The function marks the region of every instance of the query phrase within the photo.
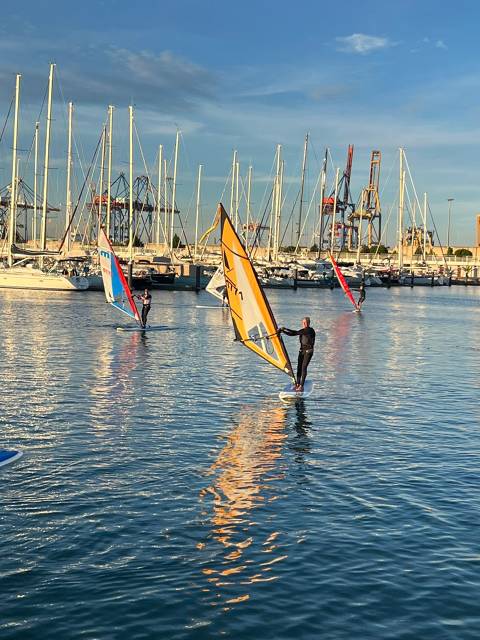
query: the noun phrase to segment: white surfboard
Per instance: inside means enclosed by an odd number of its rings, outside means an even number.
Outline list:
[[[290,382],[279,394],[279,398],[283,401],[287,401],[303,399],[309,397],[313,391],[314,385],[311,381],[307,380],[304,385],[304,392],[295,391],[294,386]]]
[[[0,467],[7,465],[14,462],[24,455],[22,451],[6,450],[0,449]]]
[[[129,326],[117,327],[117,331],[122,332],[142,332],[159,331],[164,329],[164,326],[156,325],[147,325],[146,327],[142,327],[138,326]]]

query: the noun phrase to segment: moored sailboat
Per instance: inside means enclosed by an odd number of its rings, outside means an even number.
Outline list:
[[[48,99],[47,134],[44,185],[44,194],[42,224],[42,246],[40,251],[30,251],[18,249],[15,245],[16,238],[17,196],[17,157],[20,84],[21,74],[16,75],[15,104],[13,131],[12,172],[9,224],[8,228],[7,265],[3,264],[0,270],[0,288],[73,291],[78,290],[84,290],[88,288],[88,279],[77,275],[68,276],[58,272],[55,263],[51,269],[45,269],[45,258],[57,256],[57,252],[47,251],[46,246],[46,232],[48,163],[49,128],[51,117],[51,107],[54,64],[50,68]],[[41,269],[36,263],[39,259],[41,263]],[[20,260],[16,261],[19,256]]]

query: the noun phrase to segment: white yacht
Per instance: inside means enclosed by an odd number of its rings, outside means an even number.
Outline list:
[[[5,267],[0,268],[0,288],[25,289],[67,291],[80,291],[88,289],[89,285],[88,279],[84,276],[72,275],[65,275],[52,271],[45,271],[35,266],[31,262],[26,264],[18,263],[10,267]]]

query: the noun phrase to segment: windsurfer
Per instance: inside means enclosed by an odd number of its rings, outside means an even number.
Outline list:
[[[307,369],[313,355],[315,340],[315,331],[310,325],[310,317],[304,317],[302,321],[302,329],[298,330],[292,330],[285,327],[280,327],[279,332],[291,336],[299,336],[300,344],[300,349],[298,357],[295,391],[303,392],[307,373]]]
[[[151,301],[152,297],[147,288],[144,291],[143,295],[138,295],[137,298],[142,301],[142,313],[141,318],[143,327],[147,327],[146,326],[147,317],[151,307]]]
[[[362,281],[359,287],[360,296],[357,302],[357,307],[360,312],[360,310],[365,300],[366,296],[365,289],[365,285],[363,281]]]

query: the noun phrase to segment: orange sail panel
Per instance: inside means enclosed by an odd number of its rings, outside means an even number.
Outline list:
[[[278,327],[266,297],[260,284],[256,273],[243,245],[222,205],[220,205],[221,239],[221,245],[226,288],[231,315],[237,340],[273,365],[294,378],[293,372],[289,357],[281,337],[278,333]]]
[[[355,309],[358,309],[358,306],[355,300],[348,284],[333,256],[330,252],[329,254],[329,258],[332,264],[335,273],[341,287],[347,297],[348,297]]]

